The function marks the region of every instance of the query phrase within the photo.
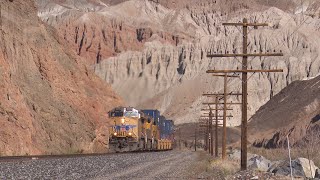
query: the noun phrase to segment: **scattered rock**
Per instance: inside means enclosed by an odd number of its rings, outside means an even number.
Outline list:
[[[236,173],[236,174],[226,178],[229,179],[237,179],[237,180],[241,179],[251,180],[266,179],[271,180],[276,179],[280,179],[280,178],[275,176],[271,173],[267,172],[256,171],[252,170],[247,170],[245,171],[241,171]]]
[[[269,171],[267,170],[271,167],[272,163],[271,161],[262,156],[254,154],[250,154],[250,153],[247,155],[248,159],[248,168],[251,169],[262,171]],[[239,150],[233,150],[229,155],[229,157],[230,159],[239,160],[241,159],[241,151]]]
[[[314,163],[311,159],[310,162],[308,159],[304,158],[298,158],[297,160],[301,165],[303,169],[305,176],[309,178],[314,178],[316,173],[317,168],[318,169],[317,165],[316,167]],[[311,170],[310,168],[311,166]]]
[[[255,155],[255,156],[249,159],[248,162],[248,168],[250,169],[254,169],[262,171],[269,171],[267,170],[271,167],[272,163],[272,162],[264,157],[259,155]]]
[[[320,179],[320,169],[317,169],[315,175],[315,177],[313,178]]]
[[[230,155],[228,155],[230,159],[232,159],[236,160],[237,159],[241,159],[241,151],[236,149],[234,150],[233,150],[228,154]]]
[[[314,178],[315,176],[317,167],[314,164],[312,160],[311,159],[309,164],[309,160],[304,158],[299,158],[297,159],[292,161],[292,170],[293,176],[297,177],[301,177]],[[268,171],[273,173],[276,175],[281,175],[288,176],[291,174],[290,169],[290,162],[288,161],[280,161],[271,166]],[[310,165],[311,167],[311,172],[310,169]]]
[[[281,166],[284,162],[285,161],[279,160],[281,161],[276,161],[272,162],[272,164],[270,168],[269,167],[268,172],[274,172],[277,167]]]

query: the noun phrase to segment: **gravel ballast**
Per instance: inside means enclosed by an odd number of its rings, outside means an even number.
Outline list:
[[[168,151],[164,152],[127,153],[123,154],[111,154],[92,156],[61,158],[52,158],[20,160],[18,159],[10,161],[11,160],[4,160],[0,161],[0,179],[192,179],[196,178],[198,172],[192,172],[192,167],[198,158],[197,153],[186,151]]]

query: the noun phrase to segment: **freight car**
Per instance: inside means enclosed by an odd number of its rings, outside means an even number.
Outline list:
[[[138,110],[134,108],[130,107],[118,107],[109,112],[109,118],[111,121],[112,125],[109,130],[109,151],[112,152],[142,151],[151,150],[168,150],[172,149],[173,139],[173,127],[174,125],[172,120],[166,120],[164,116],[161,116],[159,110]]]

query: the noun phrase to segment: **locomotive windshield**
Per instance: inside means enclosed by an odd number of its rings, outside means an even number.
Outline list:
[[[124,114],[125,117],[139,117],[139,113],[134,111],[126,111]]]
[[[113,111],[110,113],[110,117],[123,117],[124,113],[120,111]]]

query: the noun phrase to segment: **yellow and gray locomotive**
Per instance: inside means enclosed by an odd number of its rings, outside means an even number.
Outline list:
[[[112,124],[109,130],[109,151],[112,152],[142,151],[151,150],[167,150],[172,149],[173,137],[173,120],[167,120],[162,116],[160,116],[160,112],[157,110],[141,110],[141,111],[131,107],[118,107],[109,112],[109,118]]]

